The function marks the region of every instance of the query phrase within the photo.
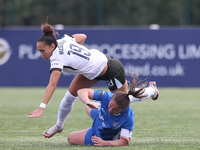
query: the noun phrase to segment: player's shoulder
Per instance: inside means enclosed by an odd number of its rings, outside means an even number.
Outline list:
[[[51,58],[50,56],[50,61],[57,59],[61,59],[59,57],[59,48],[57,47],[53,52]]]
[[[130,104],[127,108],[127,116],[130,117],[134,116],[134,113],[131,107],[131,106]]]
[[[94,93],[95,95],[100,96],[107,96],[105,95],[109,94],[109,92],[104,90],[95,90]]]
[[[94,98],[103,99],[110,99],[113,95],[113,93],[103,90],[95,90],[94,93]]]
[[[125,110],[124,109],[122,114],[126,116],[128,118],[133,116],[134,114],[132,109],[130,105],[129,105]]]
[[[65,33],[61,39],[58,40],[64,40],[75,41],[75,38],[71,35],[67,33],[66,34]]]

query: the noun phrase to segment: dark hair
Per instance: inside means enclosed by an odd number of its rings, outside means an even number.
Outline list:
[[[49,46],[51,46],[52,43],[55,44],[55,49],[57,46],[57,40],[55,36],[53,35],[56,34],[57,34],[54,30],[53,26],[49,25],[51,24],[46,23],[41,26],[43,34],[41,35],[37,42],[44,42]]]
[[[144,88],[146,88],[147,83],[142,84],[139,88],[140,89],[136,89],[136,88],[142,81],[143,80],[139,80],[138,77],[139,76],[133,75],[133,79],[131,85],[130,83],[130,87],[128,93],[121,91],[119,91],[114,94],[114,97],[113,97],[117,105],[123,110],[129,106],[130,102],[129,95],[131,95],[135,97],[136,98],[142,98],[147,96],[142,94],[145,92],[144,91]]]

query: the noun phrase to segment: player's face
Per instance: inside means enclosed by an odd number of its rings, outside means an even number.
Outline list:
[[[37,42],[37,48],[40,53],[40,56],[47,60],[49,60],[52,55],[53,51],[55,47],[55,45],[53,44],[50,46],[46,44],[43,42]]]
[[[115,98],[112,98],[108,106],[109,112],[111,114],[116,114],[121,112],[122,111],[120,107],[117,105],[114,99]]]

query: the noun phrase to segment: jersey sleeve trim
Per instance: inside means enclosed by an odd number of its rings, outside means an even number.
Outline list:
[[[132,137],[132,131],[131,131],[127,129],[122,128],[121,131],[120,136],[129,137],[129,138]]]
[[[66,33],[65,35],[67,35],[72,38],[75,38],[70,34]]]
[[[51,72],[56,70],[61,72],[63,70],[59,68],[53,68],[50,70],[50,74]]]

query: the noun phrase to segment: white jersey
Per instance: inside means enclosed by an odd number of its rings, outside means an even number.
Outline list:
[[[58,70],[63,71],[67,73],[74,74],[80,74],[84,75],[88,79],[92,80],[98,76],[106,65],[108,60],[107,59],[105,55],[99,51],[95,49],[88,50],[87,48],[80,44],[76,43],[75,38],[72,37],[68,35],[63,35],[65,36],[61,39],[57,40],[58,44],[57,48],[54,50],[52,56],[50,57],[50,61],[51,65],[50,70]]]

